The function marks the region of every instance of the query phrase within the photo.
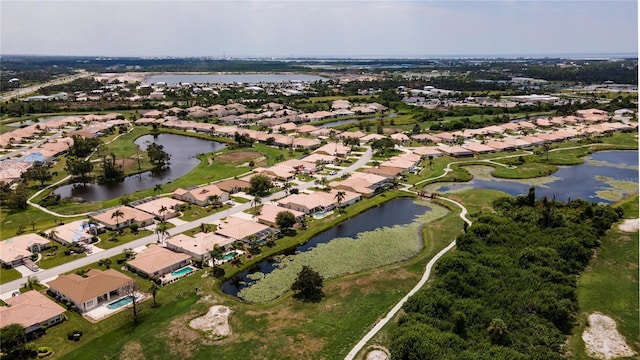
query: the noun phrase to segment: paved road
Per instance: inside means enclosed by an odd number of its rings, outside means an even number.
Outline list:
[[[13,98],[18,98],[35,92],[41,88],[46,86],[57,85],[67,83],[77,79],[96,75],[94,73],[90,73],[83,71],[83,72],[73,75],[53,80],[48,82],[27,87],[18,89],[11,91],[0,97],[0,101],[7,101]]]
[[[102,259],[112,257],[122,253],[125,249],[143,246],[149,243],[155,243],[157,240],[157,235],[153,234],[127,243],[113,248],[91,254],[85,257],[58,266],[50,269],[44,269],[32,275],[44,282],[62,273],[66,273],[87,265],[97,262]],[[216,213],[200,219],[177,226],[168,230],[170,235],[178,234],[201,225],[203,223],[208,224],[226,217],[234,213],[250,209],[251,203],[245,203],[239,204],[230,209]],[[367,150],[356,162],[341,170],[335,175],[326,177],[330,180],[352,172],[362,167],[372,159],[372,150],[368,147]],[[0,299],[8,296],[26,282],[26,277],[0,285]],[[284,190],[264,198],[264,202],[284,197],[286,195]],[[312,180],[296,187],[301,190],[307,189],[315,185]]]
[[[410,297],[412,296],[425,285],[429,278],[433,265],[446,253],[455,246],[455,240],[454,240],[431,259],[426,266],[425,271],[422,277],[415,287],[395,305],[387,315],[376,323],[374,327],[362,338],[346,356],[344,360],[352,360],[364,347],[398,312]],[[440,199],[448,201],[456,205],[462,209],[460,216],[467,224],[471,225],[471,221],[466,218],[467,210],[463,205],[453,200],[441,197],[438,198]]]

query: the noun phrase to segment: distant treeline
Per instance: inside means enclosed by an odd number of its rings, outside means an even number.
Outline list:
[[[393,359],[490,359],[494,360],[543,359],[563,359],[562,345],[576,322],[578,276],[584,270],[606,231],[622,216],[622,211],[609,206],[589,203],[581,199],[563,203],[545,198],[536,201],[535,192],[532,188],[528,195],[497,200],[494,204],[497,214],[483,213],[456,240],[456,251],[443,257],[435,266],[436,277],[429,287],[421,290],[406,303],[397,328],[392,335],[391,353]]]

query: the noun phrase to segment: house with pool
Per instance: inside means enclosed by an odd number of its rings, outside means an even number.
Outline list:
[[[345,190],[361,194],[368,197],[378,193],[389,181],[389,179],[383,176],[369,173],[355,172],[352,172],[348,178],[342,180],[329,182],[329,186],[334,189],[341,190]]]
[[[127,295],[127,288],[131,287],[135,282],[132,278],[113,269],[102,271],[98,269],[90,269],[84,277],[74,273],[73,274],[61,275],[47,284],[55,296],[58,301],[70,301],[81,313],[85,313],[102,305],[121,298]]]
[[[183,234],[178,234],[167,239],[165,242],[168,249],[189,255],[191,258],[203,262],[211,259],[211,252],[216,245],[220,247],[225,251],[231,250],[231,246],[235,239],[227,237],[211,232],[206,233],[200,232],[193,235],[193,237]]]
[[[130,271],[135,272],[147,278],[162,278],[169,274],[186,266],[191,263],[190,256],[184,253],[176,252],[154,244],[136,254],[135,258],[126,262],[126,266]]]
[[[290,195],[282,199],[278,200],[278,205],[283,208],[290,209],[308,214],[320,214],[324,215],[324,213],[333,210],[337,205],[337,193],[340,191],[344,192],[344,199],[340,202],[340,206],[344,207],[354,203],[361,199],[361,195],[352,191],[344,190],[338,190],[334,189],[328,192],[322,191],[316,191],[312,193],[303,193]]]
[[[86,220],[77,220],[46,230],[45,233],[49,238],[58,242],[63,245],[67,245],[75,243],[90,243],[91,239],[98,234],[99,228],[104,227],[101,225],[93,224]]]
[[[251,220],[233,216],[230,216],[219,223],[216,233],[230,239],[242,241],[250,245],[261,244],[268,237],[272,234],[281,232],[278,230]]]
[[[275,205],[269,204],[264,204],[260,209],[260,214],[256,216],[257,220],[261,223],[268,226],[276,228],[278,226],[276,221],[278,213],[283,212],[290,212],[299,223],[304,217],[305,213]]]
[[[49,327],[59,323],[65,320],[64,313],[67,311],[61,306],[35,290],[32,290],[4,300],[8,306],[0,306],[0,329],[12,324],[17,324],[22,325],[25,329],[25,334],[29,334],[35,331],[40,330],[44,327]]]
[[[31,234],[21,235],[1,241],[0,242],[0,262],[4,268],[12,268],[23,264],[28,265],[27,263],[31,262],[31,256],[40,252],[49,247],[51,242],[47,239],[37,234]]]

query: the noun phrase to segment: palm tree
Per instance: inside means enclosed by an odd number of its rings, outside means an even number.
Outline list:
[[[116,228],[119,228],[119,218],[123,217],[124,215],[124,213],[120,210],[116,210],[111,214],[111,218],[112,220],[115,216],[117,223]]]
[[[253,207],[254,211],[254,216],[257,215],[257,206],[261,205],[262,203],[262,199],[260,196],[256,195],[252,200],[251,203]]]
[[[217,205],[218,204],[220,200],[220,196],[218,195],[211,195],[207,198],[209,203],[209,204],[213,205]]]
[[[339,211],[341,211],[341,202],[345,199],[346,195],[347,194],[343,191],[338,191],[335,196],[335,200],[336,199]]]
[[[166,236],[170,235],[168,231],[167,232],[168,227],[166,223],[161,223],[156,226],[155,233],[157,234],[158,238],[158,243],[160,243],[161,242],[160,238],[162,235],[162,242],[165,242],[164,241],[165,236]]]
[[[322,177],[319,182],[320,184],[323,188],[323,189],[327,189],[326,188],[329,182],[327,178],[328,177]]]
[[[430,155],[428,156],[430,169],[434,168],[433,167],[433,162],[434,156],[432,155]]]
[[[163,205],[158,211],[159,215],[163,216],[162,217],[162,222],[165,222],[165,217],[164,212],[165,214],[168,210],[168,208],[167,207]]]
[[[35,227],[36,221],[34,220],[33,219],[30,223],[30,224],[32,227],[32,231],[35,231]]]
[[[29,276],[27,280],[26,287],[27,287],[32,290],[34,289],[34,287],[40,284],[39,279],[35,276]]]
[[[152,281],[152,282],[148,290],[149,294],[150,292],[153,298],[153,302],[152,307],[157,307],[156,297],[157,293],[160,288],[159,287],[155,281]]]
[[[160,184],[156,184],[154,188],[154,192],[157,196],[158,193],[162,191],[162,185]]]
[[[289,195],[289,188],[290,190],[292,186],[291,185],[289,182],[285,182],[282,187],[285,192],[285,194]]]
[[[498,343],[505,337],[508,332],[508,328],[506,324],[502,319],[498,318],[494,318],[487,329],[493,343]]]
[[[372,166],[376,168],[379,168],[380,164],[380,162],[376,160],[375,159],[372,163]]]

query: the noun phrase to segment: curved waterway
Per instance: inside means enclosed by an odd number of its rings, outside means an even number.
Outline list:
[[[141,152],[146,151],[148,144],[155,143],[164,146],[164,150],[171,156],[168,168],[158,171],[147,171],[139,174],[128,176],[122,182],[103,184],[70,184],[58,188],[53,192],[64,197],[78,197],[90,202],[108,200],[138,191],[148,189],[182,177],[196,167],[201,161],[197,158],[197,154],[213,152],[223,149],[226,145],[215,141],[173,134],[161,134],[157,136],[145,135],[136,139],[134,143],[139,146]],[[94,163],[94,171],[100,172],[99,163]]]
[[[407,225],[414,221],[415,217],[421,215],[430,210],[427,206],[416,203],[413,199],[399,198],[385,203],[367,210],[340,224],[313,237],[307,242],[285,252],[286,255],[307,251],[322,243],[327,243],[336,238],[356,238],[359,233],[383,227],[391,227],[397,225]],[[227,294],[237,296],[238,292],[254,283],[254,280],[250,279],[249,275],[259,271],[267,275],[276,268],[277,258],[272,256],[267,258],[222,284],[222,291]]]
[[[629,193],[638,191],[638,151],[604,151],[595,153],[583,158],[583,164],[562,167],[556,172],[550,176],[531,180],[509,180],[490,177],[489,179],[476,177],[472,181],[463,183],[431,184],[427,190],[442,193],[470,188],[500,190],[515,196],[527,193],[531,185],[535,186],[537,197],[555,198],[560,201],[580,198],[589,201],[605,203],[609,204],[616,201],[612,197],[612,193],[619,193],[621,198]]]

